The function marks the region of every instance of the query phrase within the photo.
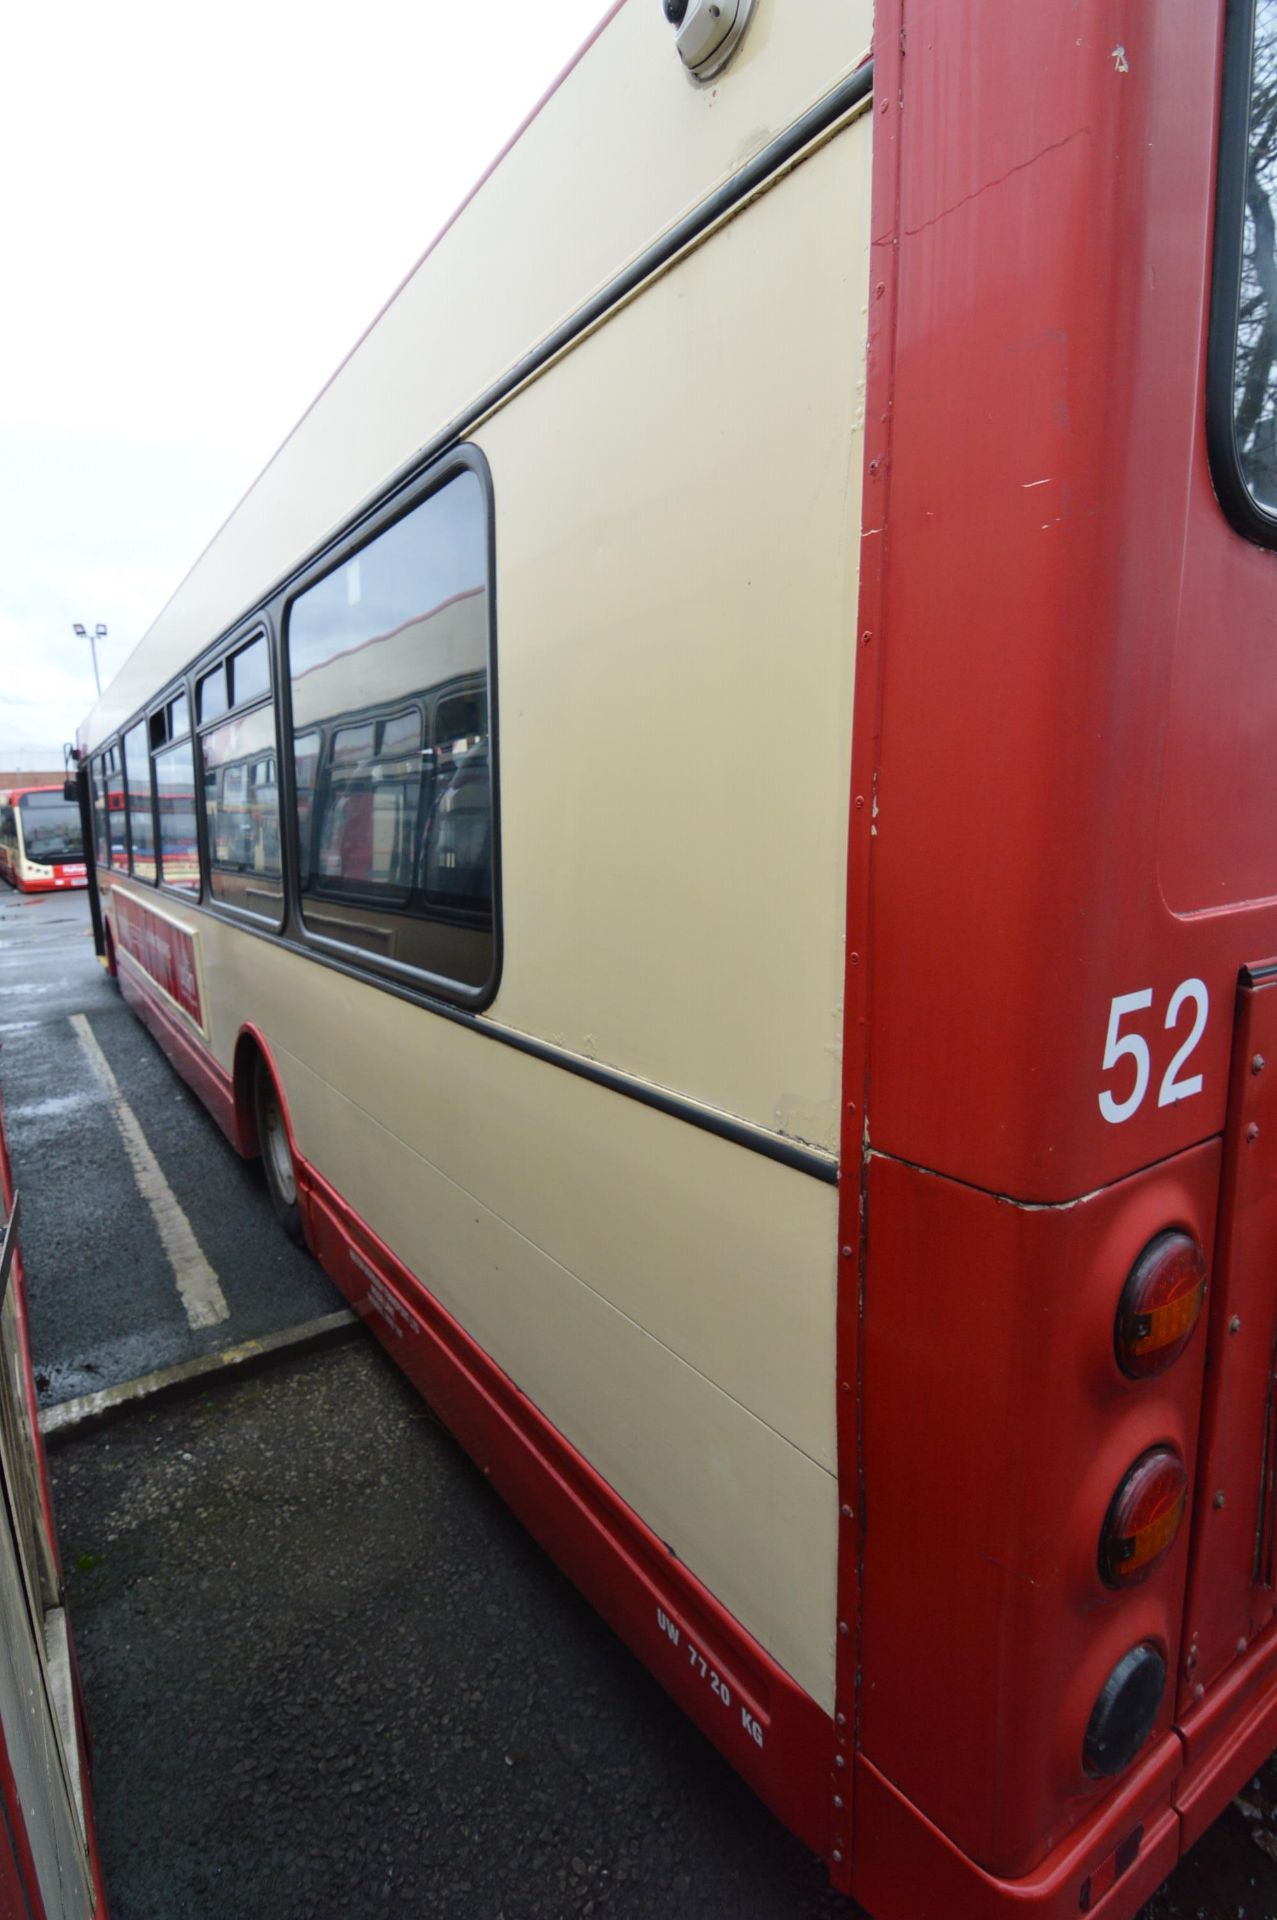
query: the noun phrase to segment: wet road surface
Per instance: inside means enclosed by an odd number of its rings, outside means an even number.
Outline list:
[[[856,1912],[829,1891],[821,1867],[774,1821],[548,1561],[377,1348],[360,1333],[353,1342],[127,1415],[59,1442],[49,1460],[93,1742],[99,1835],[114,1920],[354,1920],[389,1914],[516,1920],[579,1914],[650,1920],[801,1920]],[[27,903],[0,889],[0,1069],[23,1215],[36,1365],[53,1400],[331,1310],[338,1298],[316,1267],[280,1236],[258,1175],[239,1161],[94,961],[84,897]],[[1277,1862],[1257,1841],[1277,1834],[1277,1761],[1221,1819],[1145,1911],[1143,1920],[1277,1920]],[[85,1018],[227,1302],[226,1320],[193,1329],[103,1080],[71,1021]]]
[[[259,1171],[241,1161],[129,1009],[93,952],[87,894],[24,896],[0,883],[0,1073],[15,1181],[21,1196],[34,1351],[42,1404],[67,1399],[329,1312],[343,1303],[317,1266],[279,1233]],[[226,1315],[194,1326],[150,1199],[143,1190],[101,1061],[136,1123],[226,1307]],[[199,1269],[192,1263],[184,1275],[189,1296]]]

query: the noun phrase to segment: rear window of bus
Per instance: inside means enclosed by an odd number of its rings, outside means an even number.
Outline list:
[[[1234,0],[1228,11],[1218,181],[1208,397],[1208,433],[1216,488],[1231,518],[1249,535],[1277,544],[1277,0]]]

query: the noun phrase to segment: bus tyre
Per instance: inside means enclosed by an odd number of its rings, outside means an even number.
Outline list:
[[[264,1060],[259,1057],[256,1066],[254,1086],[254,1107],[259,1148],[266,1182],[276,1216],[285,1233],[298,1245],[305,1245],[305,1240],[295,1170],[283,1109],[273,1077]]]

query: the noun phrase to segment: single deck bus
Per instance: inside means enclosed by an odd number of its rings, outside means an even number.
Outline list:
[[[275,1204],[534,1532],[757,1791],[879,1920],[1133,1912],[1277,1742],[1277,263],[1277,0],[1038,5],[979,0],[622,0],[373,324],[156,621],[78,734],[107,965],[242,1154],[261,1155]]]
[[[66,797],[61,786],[15,788],[0,793],[0,877],[22,892],[48,892],[87,887],[88,881],[79,807],[75,798]]]

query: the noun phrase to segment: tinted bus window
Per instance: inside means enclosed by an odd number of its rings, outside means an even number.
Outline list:
[[[229,704],[227,684],[227,663],[223,662],[201,680],[198,687],[198,713],[201,724],[216,718],[226,712]]]
[[[1255,0],[1244,188],[1244,222],[1233,378],[1233,405],[1237,453],[1245,483],[1259,507],[1277,513],[1277,0]]]
[[[21,831],[26,859],[38,864],[49,865],[66,862],[77,862],[83,858],[82,828],[78,806],[58,792],[32,792],[21,796],[18,802]]]
[[[224,722],[202,736],[205,808],[208,828],[211,892],[215,898],[243,910],[277,921],[282,902],[277,756],[273,708],[265,704]]]
[[[298,597],[291,610],[287,640],[294,731],[292,739],[303,919],[308,930],[471,990],[483,988],[494,967],[492,752],[489,726],[487,544],[485,496],[477,476],[463,472]]]
[[[154,758],[158,814],[161,879],[165,885],[198,895],[200,885],[197,828],[195,772],[192,741],[188,738],[156,754]]]
[[[146,724],[141,722],[124,737],[124,751],[128,798],[128,834],[131,869],[134,877],[153,884],[157,876],[152,808],[150,765]]]
[[[270,675],[266,643],[264,639],[258,639],[231,658],[231,704],[235,706],[270,693]]]
[[[104,756],[108,818],[109,848],[109,863],[113,870],[128,872],[128,854],[126,840],[126,816],[124,779],[119,744],[112,746]]]
[[[107,865],[109,857],[108,817],[105,778],[105,762],[103,756],[95,756],[90,763],[90,772],[96,861],[100,865]]]

